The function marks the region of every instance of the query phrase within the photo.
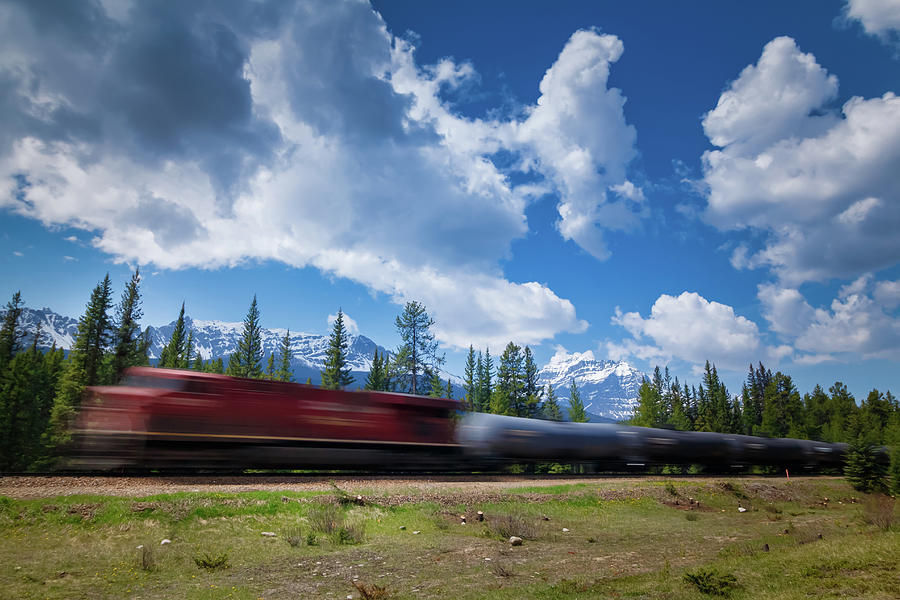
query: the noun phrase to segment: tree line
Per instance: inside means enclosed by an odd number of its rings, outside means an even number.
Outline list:
[[[730,394],[714,366],[707,361],[701,383],[697,386],[682,384],[665,369],[655,368],[652,377],[643,381],[630,425],[669,428],[686,431],[703,431],[779,438],[783,437],[849,444],[847,476],[856,488],[866,491],[890,487],[900,493],[900,404],[890,391],[884,393],[874,388],[859,404],[843,383],[836,381],[826,392],[818,383],[812,391],[801,395],[790,376],[780,371],[773,372],[761,363],[751,365],[739,395]],[[891,449],[890,480],[885,465],[876,460],[877,449],[882,445]]]

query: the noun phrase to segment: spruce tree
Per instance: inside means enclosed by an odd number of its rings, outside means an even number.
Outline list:
[[[403,313],[396,318],[395,324],[402,341],[402,345],[397,354],[398,359],[402,358],[403,362],[398,364],[398,374],[402,379],[398,382],[402,390],[414,394],[421,393],[420,377],[426,370],[435,371],[444,363],[444,356],[438,354],[438,345],[431,330],[434,322],[428,314],[424,305],[415,301],[406,303]]]
[[[876,491],[884,491],[886,472],[885,466],[878,459],[876,446],[866,440],[861,434],[850,445],[847,455],[844,475],[853,488],[866,493]]]
[[[324,369],[321,373],[322,387],[328,389],[342,389],[352,384],[355,379],[351,374],[351,369],[347,366],[346,353],[349,346],[349,336],[344,325],[342,310],[339,309],[329,341],[324,364]]]
[[[113,342],[112,371],[113,383],[120,383],[126,368],[143,364],[146,360],[146,355],[142,355],[142,342],[139,322],[142,316],[140,293],[139,289],[140,277],[139,269],[136,269],[125,289],[116,310],[115,327]]]
[[[477,379],[478,375],[477,370],[476,356],[473,346],[470,345],[465,366],[464,375],[464,395],[463,400],[464,408],[471,411],[476,410],[477,402]]]
[[[375,350],[371,368],[363,389],[374,391],[386,391],[386,377],[387,359],[386,355],[379,355],[377,347]]]
[[[2,326],[0,326],[0,373],[5,367],[20,350],[26,334],[26,331],[20,326],[19,321],[23,312],[23,304],[20,291],[16,291],[13,295],[11,299],[7,304]]]
[[[448,377],[447,383],[444,392],[443,397],[449,399],[453,399],[453,393],[452,384],[450,378]]]
[[[275,354],[273,351],[269,356],[266,369],[265,371],[266,379],[271,380],[275,380]]]
[[[538,385],[537,380],[538,370],[530,348],[526,345],[524,353],[523,378],[524,416],[531,418],[538,418],[541,413],[540,401],[543,391],[543,387]]]
[[[243,332],[236,351],[229,359],[228,375],[239,377],[254,378],[262,378],[262,362],[263,354],[261,338],[260,315],[255,294],[243,323]]]
[[[493,367],[493,361],[490,354],[489,348],[487,348],[481,361],[481,367],[479,370],[478,384],[479,392],[479,406],[476,410],[483,412],[488,412],[493,394],[493,386],[492,382],[494,374]]]
[[[634,413],[630,423],[631,425],[645,427],[658,427],[665,423],[662,407],[662,401],[660,392],[655,385],[645,378],[644,379],[639,389],[639,395],[638,402],[634,407]]]
[[[183,302],[171,336],[169,341],[161,352],[160,358],[158,366],[162,368],[182,368],[183,360],[185,353],[186,346],[185,329],[185,304]]]
[[[579,423],[583,423],[588,421],[586,410],[580,396],[580,393],[574,380],[571,381],[569,405],[569,421]]]
[[[496,389],[504,396],[503,405],[509,407],[508,415],[524,417],[524,389],[521,348],[512,342],[509,342],[500,358],[497,373]]]
[[[206,370],[203,359],[202,355],[198,352],[193,363],[192,370],[199,372],[205,372]]]
[[[562,415],[555,392],[552,386],[548,384],[546,387],[546,393],[542,408],[544,419],[552,421],[562,421]]]
[[[438,398],[442,397],[444,390],[443,383],[437,371],[433,371],[435,372],[430,373],[429,384],[429,396],[431,397]]]
[[[49,428],[45,440],[50,448],[55,448],[69,440],[68,426],[71,419],[80,404],[84,387],[100,384],[100,370],[109,338],[111,323],[108,313],[111,303],[111,294],[109,274],[94,288],[84,314],[79,321],[77,335],[59,382],[52,409]]]
[[[293,382],[293,373],[291,365],[292,353],[290,338],[290,332],[288,329],[280,343],[278,351],[279,357],[278,369],[275,374],[276,380],[284,382]]]

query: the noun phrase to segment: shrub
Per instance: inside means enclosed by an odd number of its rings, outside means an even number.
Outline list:
[[[205,552],[194,557],[194,562],[201,568],[211,572],[221,568],[228,568],[228,552],[217,553]]]
[[[301,545],[303,541],[303,535],[302,530],[298,527],[288,528],[288,529],[284,531],[283,536],[284,538],[291,547],[296,547]]]
[[[678,494],[677,490],[672,482],[666,482],[665,487],[666,492],[670,495],[673,496],[678,496]]]
[[[311,546],[318,546],[318,538],[314,532],[308,532],[306,536],[306,545]]]
[[[352,545],[361,543],[365,538],[365,523],[362,521],[349,522],[339,527],[334,534],[336,543],[344,545]]]
[[[734,575],[726,573],[719,573],[712,569],[701,568],[691,572],[684,573],[684,581],[696,587],[701,593],[719,596],[726,596],[730,594],[732,590],[736,585],[737,581]]]
[[[697,514],[693,512],[688,512],[685,514],[685,518],[689,521],[697,521],[699,518]]]
[[[867,523],[874,525],[884,530],[888,530],[892,527],[894,519],[894,508],[895,500],[889,496],[878,494],[866,498],[863,504],[864,514],[864,518]]]
[[[353,582],[354,587],[359,591],[360,595],[363,600],[387,600],[390,596],[386,588],[373,584],[367,584],[360,582]]]
[[[308,517],[311,528],[315,531],[326,534],[332,534],[343,524],[344,518],[344,514],[336,505],[324,505],[320,507],[315,507],[310,510]]]
[[[493,516],[486,523],[487,528],[493,535],[505,540],[513,536],[533,540],[537,538],[537,529],[536,524],[520,515],[515,514]]]

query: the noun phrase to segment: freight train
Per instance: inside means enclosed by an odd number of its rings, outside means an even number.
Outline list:
[[[183,370],[138,367],[129,369],[122,386],[90,387],[72,428],[73,442],[69,466],[84,469],[290,469],[453,470],[498,468],[510,463],[567,462],[615,470],[632,465],[673,464],[702,464],[720,468],[772,465],[788,468],[817,468],[840,467],[846,453],[846,445],[794,439],[773,439],[740,435],[679,431],[605,424],[553,422],[496,415],[463,412],[455,400],[386,392],[330,390],[302,384],[247,379]]]

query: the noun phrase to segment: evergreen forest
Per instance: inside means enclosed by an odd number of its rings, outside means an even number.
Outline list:
[[[719,377],[715,366],[707,361],[700,384],[683,383],[659,367],[642,383],[630,425],[775,437],[789,437],[851,444],[848,476],[857,478],[860,487],[876,489],[887,481],[900,485],[900,404],[890,391],[873,390],[859,402],[840,381],[825,389],[818,385],[802,395],[788,374],[751,364],[739,394],[731,394]],[[141,331],[140,271],[135,271],[116,303],[108,274],[93,288],[78,326],[73,347],[67,352],[53,345],[47,348],[40,328],[27,332],[21,324],[24,302],[18,291],[6,305],[0,332],[0,470],[9,472],[50,468],[69,436],[69,426],[80,405],[86,387],[120,383],[128,366],[150,366],[148,330]],[[366,381],[356,381],[347,364],[349,337],[341,309],[334,320],[321,375],[321,387],[399,392],[452,398],[452,383],[440,377],[444,360],[433,332],[434,322],[423,303],[408,302],[394,321],[401,343],[395,352],[375,352]],[[531,349],[509,342],[498,357],[470,346],[464,368],[463,397],[458,399],[463,410],[559,421],[587,422],[588,418],[576,382],[571,380],[567,405],[562,407],[553,388],[538,385],[538,369]],[[184,303],[180,308],[173,333],[160,355],[156,366],[292,382],[290,331],[264,365],[259,308],[254,295],[245,318],[238,347],[225,364],[223,356],[204,360],[194,346],[194,332],[186,327]],[[887,479],[882,465],[866,466],[880,445],[892,449],[892,477]]]

